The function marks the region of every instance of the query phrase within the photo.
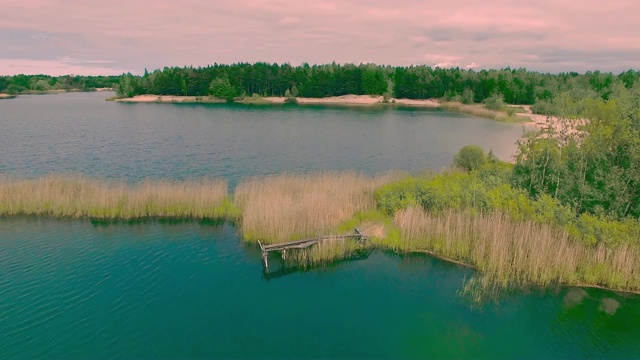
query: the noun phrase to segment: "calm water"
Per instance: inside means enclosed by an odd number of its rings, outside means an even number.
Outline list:
[[[105,224],[88,221],[27,218],[0,219],[0,358],[74,358],[245,357],[436,358],[446,357],[511,358],[640,358],[640,299],[603,291],[558,289],[544,293],[506,295],[498,304],[475,307],[457,293],[466,279],[473,275],[466,269],[422,256],[398,256],[374,251],[367,259],[339,263],[327,268],[293,273],[267,280],[262,275],[259,250],[243,245],[232,225],[194,222],[148,222]],[[420,170],[445,166],[457,150],[466,143],[477,143],[506,158],[522,128],[440,111],[212,106],[145,104],[129,105],[102,102],[106,94],[66,94],[55,96],[22,97],[0,103],[0,173],[30,177],[48,173],[76,173],[133,181],[150,177],[185,178],[203,176],[225,177],[233,183],[248,176],[273,172],[354,169],[372,173],[390,169]]]
[[[109,93],[72,93],[45,96],[23,96],[0,103],[0,172],[30,177],[46,173],[79,173],[111,179],[180,178],[208,176],[223,177],[234,183],[239,179],[258,174],[352,169],[372,173],[393,169],[417,171],[440,168],[451,163],[453,155],[465,144],[478,144],[508,160],[515,148],[514,143],[523,130],[521,126],[495,122],[437,110],[399,110],[358,108],[231,106],[223,105],[123,104],[102,101]]]

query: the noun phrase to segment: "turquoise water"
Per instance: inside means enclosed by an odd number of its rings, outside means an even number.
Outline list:
[[[400,256],[375,252],[365,260],[345,262],[326,268],[294,273],[271,280],[263,279],[259,250],[243,245],[230,224],[171,223],[93,224],[88,221],[17,218],[3,220],[0,230],[0,295],[0,358],[46,358],[85,357],[89,358],[228,357],[344,358],[455,357],[512,358],[630,358],[638,356],[640,300],[592,290],[576,305],[565,299],[570,290],[555,290],[550,293],[506,296],[501,302],[476,308],[457,294],[465,278],[472,275],[467,269],[423,256]],[[612,315],[601,309],[604,297],[615,299],[619,306]]]
[[[598,290],[564,289],[507,294],[497,303],[474,306],[459,293],[465,280],[474,275],[470,270],[424,256],[403,256],[375,251],[366,258],[265,279],[258,249],[242,243],[232,223],[157,221],[115,223],[18,217],[0,219],[0,358],[360,358],[595,358],[640,358],[640,298]],[[444,166],[466,141],[509,154],[510,143],[520,134],[520,127],[438,111],[211,106],[146,104],[130,105],[102,102],[106,94],[66,94],[53,96],[21,97],[0,104],[0,173],[28,177],[49,173],[71,172],[134,181],[149,177],[186,178],[196,176],[224,177],[233,183],[249,176],[273,172],[355,169],[372,173],[394,168],[417,170]]]

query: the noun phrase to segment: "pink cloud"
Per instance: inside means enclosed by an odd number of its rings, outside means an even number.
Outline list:
[[[296,17],[292,16],[287,16],[278,21],[279,26],[280,25],[293,25],[298,24],[300,23],[300,19]]]
[[[52,60],[9,59],[0,59],[0,70],[9,69],[4,73],[25,74],[45,74],[54,76],[67,75],[118,75],[131,71],[126,69],[108,67],[103,64],[110,64],[110,61],[103,61],[97,60],[86,62],[69,61],[64,59]]]

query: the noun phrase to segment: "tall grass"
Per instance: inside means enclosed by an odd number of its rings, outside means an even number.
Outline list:
[[[60,217],[115,219],[125,219],[153,217],[202,218],[219,218],[226,215],[228,207],[226,182],[218,180],[204,180],[175,182],[167,181],[147,181],[133,185],[120,182],[111,182],[86,178],[81,176],[48,176],[32,180],[0,178],[0,215],[38,215]]]
[[[374,209],[376,204],[372,193],[374,189],[393,178],[393,175],[373,177],[351,172],[325,173],[297,175],[285,174],[251,179],[238,185],[234,197],[236,205],[241,209],[242,215],[240,228],[245,239],[249,241],[260,240],[266,244],[282,241],[325,235],[335,230],[340,223],[351,218],[358,212]]]
[[[602,246],[592,247],[572,240],[566,232],[533,222],[514,222],[505,215],[497,212],[485,214],[457,211],[445,211],[435,216],[419,208],[412,207],[395,213],[394,224],[400,228],[402,240],[392,245],[399,251],[426,251],[474,266],[482,273],[467,285],[477,294],[494,294],[498,290],[529,286],[574,285],[603,287],[616,290],[640,292],[640,250],[635,246],[624,244],[614,247]]]
[[[447,102],[442,102],[440,105],[443,109],[459,111],[468,114],[481,117],[488,118],[503,122],[526,122],[530,120],[526,117],[521,117],[514,114],[519,111],[512,109],[513,113],[509,113],[508,111],[501,111],[489,109],[481,104],[464,104],[460,102],[452,101]]]
[[[357,241],[352,239],[327,239],[307,249],[287,250],[285,262],[304,268],[324,265],[332,262],[350,258],[361,252],[367,251],[365,247]]]

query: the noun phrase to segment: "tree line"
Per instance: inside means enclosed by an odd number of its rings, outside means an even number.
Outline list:
[[[115,76],[76,76],[68,75],[55,77],[47,75],[26,75],[22,74],[13,76],[0,76],[0,93],[17,94],[33,92],[44,92],[52,90],[75,90],[84,91],[99,88],[109,88],[116,87],[125,75]]]
[[[525,69],[473,70],[419,66],[398,67],[369,64],[333,64],[315,65],[303,64],[299,65],[258,63],[215,64],[204,67],[167,67],[149,72],[145,69],[144,76],[125,74],[118,76],[73,76],[21,75],[0,77],[0,92],[15,94],[33,91],[88,89],[106,87],[113,87],[119,96],[128,97],[144,94],[198,96],[213,96],[231,100],[240,96],[297,96],[314,98],[352,94],[357,95],[382,95],[388,97],[419,99],[435,98],[466,103],[481,103],[492,97],[499,97],[509,104],[522,104],[535,105],[534,110],[539,113],[549,113],[549,103],[556,94],[569,93],[573,98],[594,97],[609,99],[616,84],[620,84],[629,90],[640,80],[640,71],[629,70],[618,74],[596,71],[590,71],[583,74],[572,72],[554,74],[529,71]]]
[[[441,98],[466,103],[481,103],[492,96],[499,95],[509,104],[532,104],[551,100],[555,94],[570,92],[574,97],[595,96],[608,99],[615,84],[622,84],[628,88],[640,80],[640,72],[631,70],[616,74],[597,71],[592,71],[581,74],[574,72],[555,74],[535,72],[524,69],[472,70],[423,66],[395,67],[370,64],[336,64],[291,66],[258,62],[259,63],[215,64],[204,67],[167,67],[150,72],[145,71],[144,76],[123,75],[117,88],[118,95],[129,97],[142,94],[200,96],[212,95],[223,98],[258,95],[263,96],[284,96],[287,91],[296,96],[316,98],[351,94],[358,95],[384,95],[390,97],[416,99]]]

